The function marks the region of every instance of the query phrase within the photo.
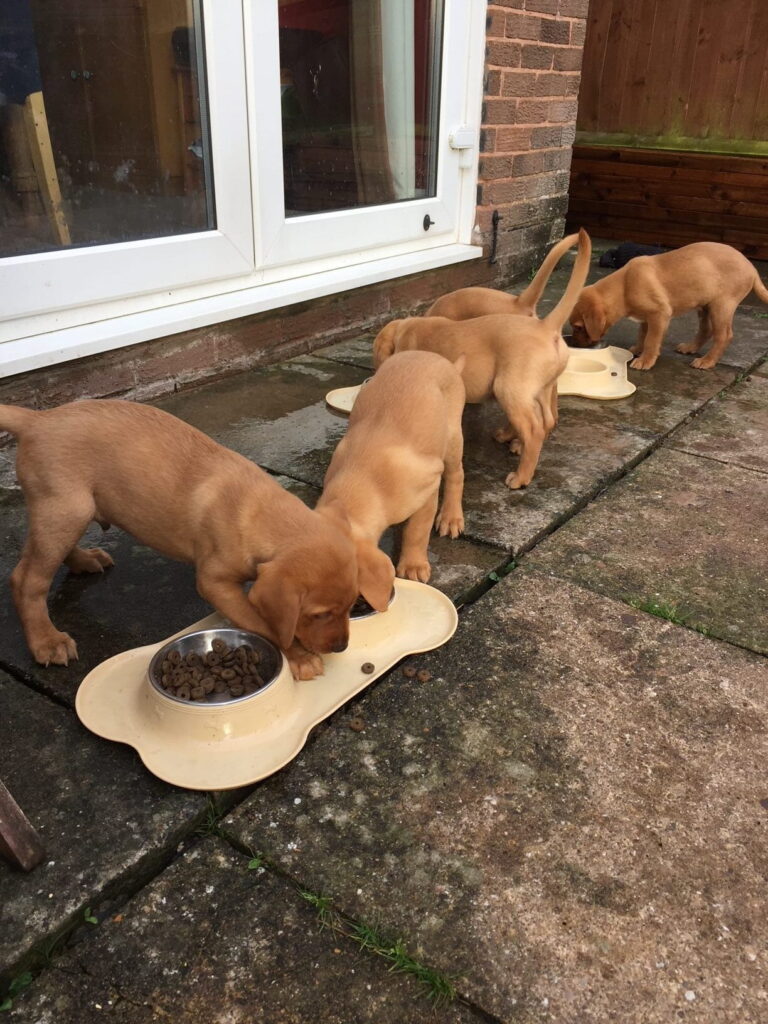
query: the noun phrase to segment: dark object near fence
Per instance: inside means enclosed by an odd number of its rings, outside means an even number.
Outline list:
[[[614,249],[608,250],[600,256],[599,266],[615,269],[619,269],[626,265],[629,261],[639,256],[657,255],[668,251],[662,247],[626,242]]]

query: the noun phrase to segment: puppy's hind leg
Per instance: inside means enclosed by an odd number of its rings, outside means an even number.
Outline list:
[[[434,492],[421,508],[416,511],[406,522],[403,529],[401,551],[397,566],[397,576],[425,583],[429,581],[431,570],[428,558],[428,544],[438,505],[439,487],[436,487]]]
[[[714,367],[721,357],[733,338],[733,316],[737,305],[730,300],[724,301],[720,300],[710,304],[710,322],[712,327],[713,341],[711,348],[706,354],[693,360],[691,366],[695,368],[706,369]]]
[[[682,354],[694,354],[698,352],[710,337],[712,332],[709,315],[709,308],[705,306],[698,310],[699,327],[696,336],[689,342],[680,344],[676,346],[675,351]]]
[[[435,526],[440,536],[450,536],[455,539],[464,531],[464,519],[462,505],[464,474],[462,462],[463,450],[463,437],[460,429],[450,438],[444,460],[443,497],[439,513],[435,522]]]
[[[521,441],[521,449],[520,460],[516,471],[507,475],[505,481],[506,485],[511,489],[517,489],[527,486],[533,478],[545,438],[545,430],[537,409],[532,407],[517,412],[514,424]]]
[[[30,650],[37,662],[44,665],[53,664],[67,665],[70,659],[77,659],[77,648],[74,640],[66,633],[56,629],[48,614],[47,599],[52,579],[59,565],[77,549],[74,545],[93,517],[95,511],[89,497],[80,502],[57,495],[42,501],[31,501],[29,508],[29,532],[20,561],[11,575],[11,590]]]

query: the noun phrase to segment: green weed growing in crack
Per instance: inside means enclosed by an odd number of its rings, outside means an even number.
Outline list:
[[[382,935],[374,928],[364,923],[352,923],[344,933],[363,949],[381,956],[390,963],[390,971],[397,973],[404,973],[414,978],[426,989],[427,996],[435,1006],[443,1006],[453,1001],[456,997],[456,989],[449,977],[421,963],[409,954],[401,938],[393,942]]]
[[[670,622],[673,624],[685,627],[700,633],[705,636],[710,636],[710,631],[706,626],[691,622],[685,618],[678,607],[667,602],[641,599],[630,599],[629,604],[634,608]]]
[[[0,1001],[0,1012],[6,1012],[12,1009],[14,999],[30,985],[33,980],[33,976],[31,972],[24,972],[13,979],[9,984],[7,997]]]
[[[336,930],[337,925],[330,897],[325,897],[311,892],[307,890],[299,890],[301,897],[311,905],[316,910],[321,927],[322,928],[328,927]]]
[[[265,861],[261,854],[254,854],[251,850],[251,855],[247,866],[248,870],[257,870],[264,867]]]
[[[219,822],[219,810],[214,800],[209,796],[206,810],[204,818],[199,827],[196,829],[195,834],[200,837],[215,836],[220,836],[221,832]]]
[[[87,907],[84,911],[84,922],[94,925],[98,924],[98,918],[91,912],[91,908]]]
[[[436,1007],[448,1004],[456,998],[456,988],[449,977],[421,963],[410,955],[402,939],[393,940],[385,936],[374,926],[348,919],[334,909],[330,898],[300,889],[299,894],[317,911],[321,926],[330,928],[336,933],[352,940],[364,951],[380,956],[390,963],[390,971],[410,975],[423,986],[429,999]]]

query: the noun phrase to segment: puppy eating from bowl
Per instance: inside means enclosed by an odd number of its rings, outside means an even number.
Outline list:
[[[768,304],[768,291],[752,265],[740,252],[728,245],[712,242],[699,242],[656,255],[636,257],[620,269],[583,290],[570,317],[573,333],[572,345],[589,348],[599,342],[611,326],[624,317],[640,322],[638,341],[630,350],[636,357],[630,364],[631,369],[648,370],[655,366],[671,318],[698,309],[699,328],[693,339],[676,347],[678,353],[696,355],[711,338],[712,343],[708,352],[692,360],[693,368],[706,369],[714,367],[733,338],[733,315],[739,303],[753,290],[761,301]]]
[[[18,437],[17,475],[27,503],[28,533],[21,558],[11,576],[11,590],[31,653],[39,664],[65,664],[78,657],[75,639],[53,626],[46,601],[53,575],[62,562],[73,572],[99,573],[114,563],[103,549],[82,549],[77,543],[90,522],[97,521],[105,530],[112,523],[166,556],[195,565],[198,592],[236,627],[263,635],[284,650],[296,678],[312,678],[322,672],[322,654],[345,650],[349,638],[349,610],[360,592],[375,608],[386,609],[391,582],[376,553],[355,544],[344,512],[333,502],[314,512],[253,463],[166,412],[127,401],[103,400],[72,403],[45,412],[0,405],[0,428]],[[243,584],[255,580],[248,594]]]
[[[454,363],[464,356],[462,374],[468,403],[479,403],[495,397],[507,416],[508,424],[494,434],[497,441],[510,443],[511,452],[521,455],[517,470],[508,474],[505,481],[510,489],[526,487],[533,477],[544,441],[557,423],[557,378],[567,365],[568,351],[561,332],[587,277],[591,252],[590,236],[582,229],[579,233],[578,254],[566,291],[554,309],[542,319],[510,314],[488,315],[458,322],[442,317],[414,317],[392,321],[379,334],[374,342],[375,366],[383,368],[394,354],[414,350],[438,353]]]
[[[464,360],[459,356],[456,365],[436,354],[416,351],[402,353],[387,361],[363,387],[353,407],[347,432],[336,448],[325,477],[324,488],[316,509],[321,511],[330,503],[337,503],[349,519],[356,542],[377,545],[382,533],[390,526],[405,522],[397,571],[398,576],[427,583],[431,574],[427,548],[433,524],[442,536],[457,537],[463,529],[463,441],[461,418],[466,394],[460,373]],[[438,513],[440,481],[445,485],[442,504]]]

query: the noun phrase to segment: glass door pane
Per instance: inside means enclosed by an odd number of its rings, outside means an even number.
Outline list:
[[[203,55],[201,0],[1,0],[0,15],[0,257],[207,231],[216,228]]]
[[[425,198],[436,195],[439,100],[442,42],[443,0],[279,0],[280,81],[285,212],[286,218]]]

